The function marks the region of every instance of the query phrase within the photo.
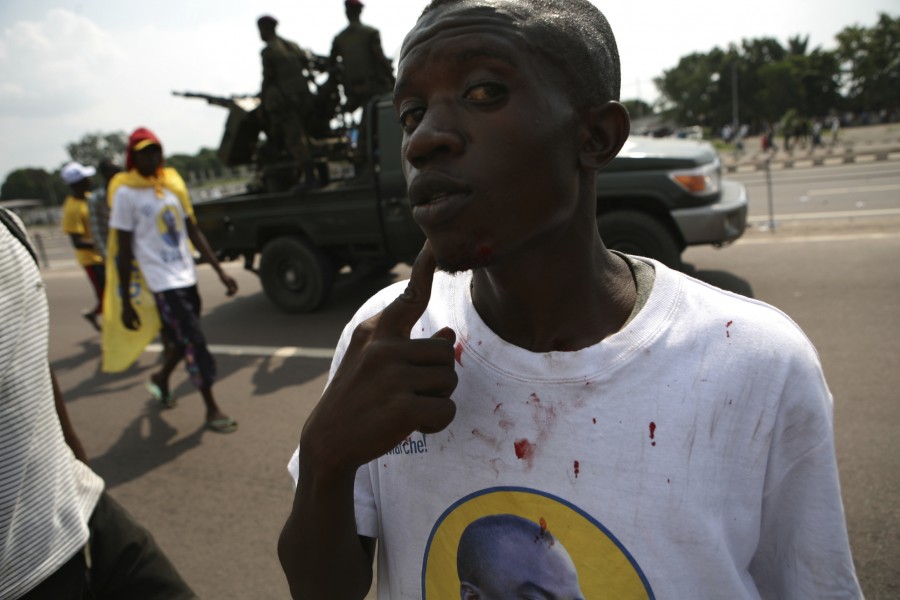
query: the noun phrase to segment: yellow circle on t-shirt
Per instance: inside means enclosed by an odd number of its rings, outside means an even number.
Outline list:
[[[457,555],[462,534],[470,524],[490,516],[501,516],[519,521],[523,519],[532,522],[535,544],[546,532],[550,534],[551,545],[560,544],[554,551],[567,553],[575,567],[579,587],[585,598],[653,599],[654,595],[642,572],[630,554],[609,531],[593,518],[564,500],[542,492],[525,488],[494,488],[469,495],[448,508],[433,528],[425,553],[422,576],[423,600],[458,600],[460,596],[460,577],[457,570]]]

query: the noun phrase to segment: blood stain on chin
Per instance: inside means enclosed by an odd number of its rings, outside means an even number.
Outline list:
[[[461,341],[457,343],[454,349],[454,356],[455,360],[458,364],[462,365],[461,360],[463,349]]]

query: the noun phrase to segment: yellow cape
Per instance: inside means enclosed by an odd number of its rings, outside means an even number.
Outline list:
[[[138,330],[132,331],[124,327],[121,318],[122,307],[117,266],[118,248],[118,238],[114,229],[110,229],[106,262],[106,282],[104,294],[102,340],[102,371],[111,373],[120,372],[130,367],[159,332],[161,325],[154,298],[147,286],[136,261],[132,261],[132,274],[129,291],[132,303],[142,323]],[[154,187],[159,198],[163,197],[163,188],[167,189],[178,198],[187,216],[194,220],[193,212],[186,184],[174,168],[164,168],[157,177],[146,178],[134,170],[119,173],[110,181],[107,198],[111,208],[116,191],[122,186],[141,188]]]

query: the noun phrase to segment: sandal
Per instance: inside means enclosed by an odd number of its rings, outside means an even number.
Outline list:
[[[177,405],[177,401],[170,392],[163,395],[162,389],[152,380],[147,382],[146,388],[156,402],[160,402],[165,409],[172,409]]]
[[[233,418],[229,417],[210,420],[205,423],[205,427],[211,431],[218,433],[231,433],[237,430],[238,424]]]

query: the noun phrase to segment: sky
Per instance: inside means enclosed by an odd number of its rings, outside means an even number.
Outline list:
[[[192,91],[216,95],[255,94],[260,88],[260,42],[255,19],[267,13],[279,19],[278,33],[320,55],[328,55],[333,36],[346,26],[342,0],[155,0],[146,3],[124,0],[0,0],[0,181],[15,169],[31,167],[53,171],[69,160],[64,146],[94,132],[130,131],[142,125],[150,128],[161,138],[166,153],[195,154],[201,147],[218,148],[227,114],[226,109],[171,95],[171,91]],[[658,97],[652,80],[675,66],[682,56],[759,37],[774,37],[784,44],[791,35],[809,36],[810,48],[834,49],[836,34],[848,25],[874,26],[879,12],[900,15],[899,0],[772,0],[736,1],[719,0],[641,1],[598,0],[616,35],[622,62],[622,98],[652,102]],[[413,26],[427,0],[364,0],[363,22],[379,28],[386,56],[397,57],[405,34]]]

